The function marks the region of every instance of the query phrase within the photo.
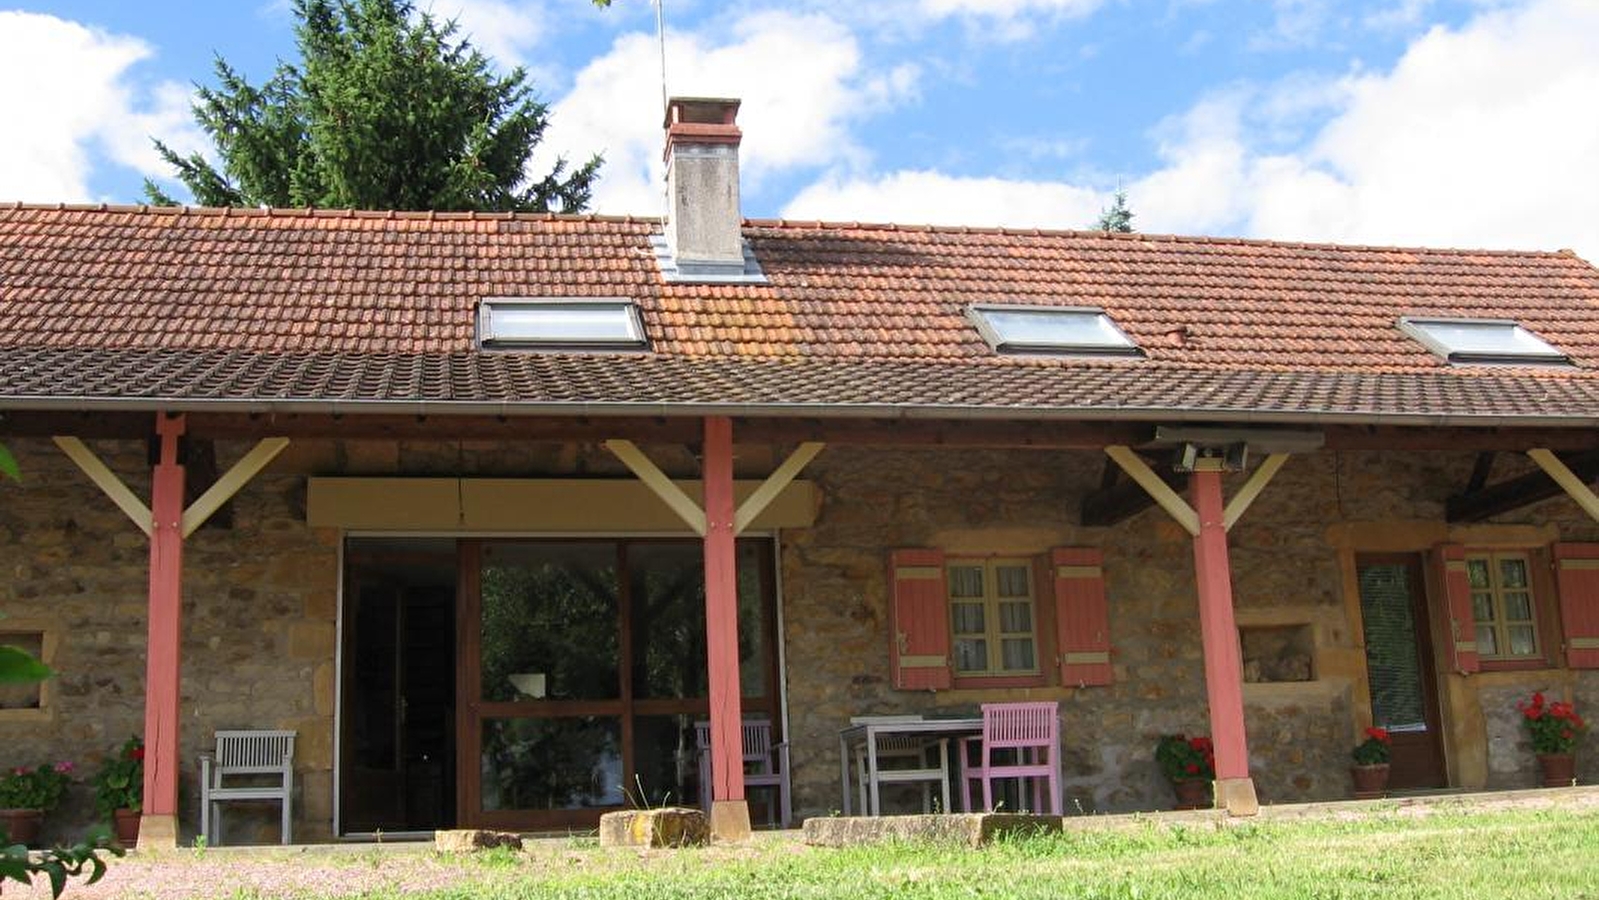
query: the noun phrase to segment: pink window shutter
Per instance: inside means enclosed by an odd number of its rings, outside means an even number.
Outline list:
[[[1566,664],[1573,669],[1599,668],[1599,543],[1557,543],[1553,547],[1562,626],[1564,633]]]
[[[892,605],[890,655],[894,687],[905,690],[923,690],[946,689],[952,686],[950,633],[943,551],[928,549],[903,549],[890,553],[890,586]]]
[[[1432,561],[1437,581],[1444,593],[1447,615],[1445,641],[1448,659],[1453,670],[1460,673],[1471,673],[1479,671],[1480,665],[1475,632],[1475,621],[1463,544],[1440,544],[1433,550]]]
[[[1108,608],[1101,552],[1098,548],[1057,548],[1050,553],[1051,574],[1055,599],[1055,614],[1061,681],[1066,686],[1109,685],[1114,680],[1110,656]]]

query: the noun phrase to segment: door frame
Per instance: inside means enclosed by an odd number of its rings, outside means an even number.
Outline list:
[[[1424,790],[1448,787],[1451,783],[1447,742],[1443,719],[1443,688],[1435,649],[1432,593],[1434,586],[1426,565],[1424,554],[1417,552],[1370,552],[1354,551],[1353,564],[1361,646],[1368,708],[1371,703],[1371,681],[1363,599],[1360,595],[1359,572],[1364,565],[1401,565],[1407,569],[1412,623],[1420,672],[1424,718],[1437,768],[1439,784],[1410,787],[1393,783],[1394,790]],[[1371,709],[1372,719],[1375,726],[1375,710]]]
[[[623,784],[630,783],[635,771],[633,720],[639,716],[684,714],[703,718],[709,716],[709,698],[675,699],[634,699],[631,672],[632,650],[630,584],[624,567],[618,565],[618,652],[620,659],[618,697],[605,700],[543,700],[486,702],[481,700],[481,552],[484,544],[534,542],[617,544],[620,562],[624,557],[623,545],[659,543],[698,544],[696,535],[603,535],[512,534],[506,535],[459,536],[457,543],[458,564],[456,718],[456,827],[533,831],[597,827],[599,814],[626,806],[531,811],[523,810],[485,811],[481,809],[481,720],[486,717],[554,718],[568,716],[617,716],[621,721],[620,742]],[[761,569],[761,636],[766,652],[766,697],[740,697],[744,712],[764,712],[786,734],[786,709],[781,660],[778,544],[774,534],[742,534],[739,539],[765,543]]]

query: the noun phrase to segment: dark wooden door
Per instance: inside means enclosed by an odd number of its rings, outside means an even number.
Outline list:
[[[1393,739],[1389,787],[1395,791],[1444,787],[1448,783],[1443,752],[1435,666],[1425,601],[1425,589],[1420,556],[1410,555],[1361,555],[1356,562],[1362,612],[1369,684],[1374,724],[1386,728]]]
[[[450,826],[454,813],[455,582],[456,564],[453,542],[352,539],[346,546],[347,571],[344,610],[344,673],[341,748],[341,829],[347,833],[426,831]]]

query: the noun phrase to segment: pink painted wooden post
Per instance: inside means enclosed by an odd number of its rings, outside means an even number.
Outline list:
[[[1207,691],[1216,763],[1218,804],[1237,814],[1253,814],[1257,803],[1250,775],[1243,709],[1241,652],[1234,614],[1221,478],[1218,471],[1194,471],[1192,478],[1193,501],[1201,529],[1193,541]]]
[[[705,525],[704,554],[712,793],[711,821],[713,833],[724,839],[739,839],[749,834],[749,817],[744,795],[741,696],[738,641],[738,612],[734,520],[736,509],[733,482],[731,419],[724,417],[706,417],[704,424],[703,468]]]
[[[140,845],[176,847],[178,770],[182,525],[185,471],[178,459],[178,443],[187,426],[184,417],[157,413],[156,427],[159,443],[159,463],[153,468],[151,495],[152,528],[150,550],[145,739],[146,748]]]

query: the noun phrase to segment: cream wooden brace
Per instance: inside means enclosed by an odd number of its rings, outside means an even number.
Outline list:
[[[704,510],[629,440],[613,439],[604,442],[604,446],[625,465],[664,502],[698,535],[703,537],[708,530]],[[743,532],[782,492],[825,447],[824,442],[803,442],[737,508],[733,523],[735,535]]]
[[[181,526],[183,536],[188,537],[272,461],[290,442],[288,438],[277,437],[262,439],[183,512]],[[80,439],[70,436],[55,436],[53,441],[130,519],[147,536],[152,535],[153,517],[150,508],[133,493]]]
[[[1541,448],[1527,450],[1527,455],[1554,481],[1592,518],[1599,522],[1599,496],[1550,450]]]
[[[1106,454],[1114,461],[1136,482],[1146,490],[1154,501],[1191,535],[1199,535],[1199,518],[1193,507],[1153,471],[1143,459],[1126,446],[1113,446],[1105,447]],[[1285,453],[1269,454],[1224,508],[1223,519],[1225,528],[1229,530],[1243,515],[1290,456]]]

